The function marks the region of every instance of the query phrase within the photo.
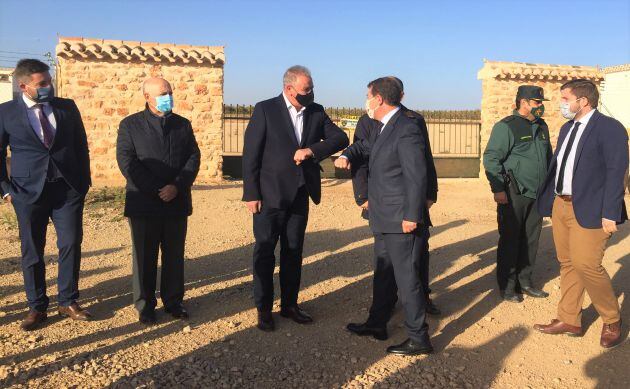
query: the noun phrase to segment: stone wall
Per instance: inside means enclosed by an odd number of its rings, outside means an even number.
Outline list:
[[[201,166],[197,182],[211,181],[222,177],[223,66],[225,61],[223,47],[176,45],[154,43],[61,37],[56,49],[58,61],[57,72],[58,96],[74,99],[80,109],[87,133],[91,155],[92,179],[96,185],[121,184],[124,180],[117,166],[115,155],[116,137],[119,123],[125,116],[144,109],[144,100],[141,90],[142,83],[147,77],[160,76],[169,81],[172,86],[176,113],[191,120],[202,155]]]
[[[584,78],[589,79],[599,85],[605,75],[601,70],[595,67],[533,64],[510,62],[484,61],[484,66],[478,73],[478,77],[482,82],[481,123],[481,155],[486,147],[493,125],[504,117],[510,115],[515,108],[515,99],[517,90],[520,85],[536,85],[542,87],[546,98],[550,100],[544,103],[545,107],[545,112],[543,117],[549,126],[552,143],[555,148],[560,127],[567,121],[561,115],[559,111],[561,85],[572,79]],[[482,166],[480,172],[480,177],[486,177]]]

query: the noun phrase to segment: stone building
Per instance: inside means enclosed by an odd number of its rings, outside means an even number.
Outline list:
[[[162,76],[172,84],[175,104],[174,112],[191,120],[202,156],[198,182],[220,179],[222,175],[223,68],[225,59],[223,46],[195,46],[129,41],[60,37],[56,50],[58,64],[56,72],[58,96],[74,99],[80,109],[87,133],[91,154],[93,181],[97,184],[120,184],[124,180],[116,164],[115,147],[118,126],[121,119],[130,114],[144,109],[144,100],[141,90],[142,81],[151,76]]]

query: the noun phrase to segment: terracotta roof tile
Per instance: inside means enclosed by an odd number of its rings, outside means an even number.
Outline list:
[[[156,62],[205,64],[222,66],[225,61],[224,46],[199,46],[168,44],[163,44],[155,42],[126,41],[116,40],[91,39],[76,37],[60,37],[56,49],[57,56],[66,58],[97,59],[109,59],[119,61],[147,61]]]
[[[484,66],[478,73],[478,79],[494,78],[532,81],[545,80],[563,80],[577,78],[585,78],[597,80],[603,80],[604,73],[599,67],[585,66],[563,65],[535,64],[515,62],[489,61],[484,59]]]
[[[630,63],[627,64],[617,65],[616,66],[606,67],[602,70],[605,74],[626,71],[630,71]]]

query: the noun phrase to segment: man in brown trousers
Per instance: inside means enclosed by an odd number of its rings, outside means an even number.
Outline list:
[[[561,128],[557,147],[545,181],[539,191],[538,210],[541,216],[552,216],[553,235],[560,267],[561,295],[556,318],[547,325],[537,324],[533,328],[547,334],[566,334],[574,336],[582,336],[581,315],[583,302],[586,291],[603,322],[600,344],[605,348],[613,347],[623,342],[619,305],[608,274],[602,264],[605,248],[610,237],[627,218],[626,207],[624,201],[624,180],[628,166],[628,136],[621,122],[597,112],[599,96],[597,88],[591,81],[578,79],[565,83],[561,88],[561,113],[569,121]]]

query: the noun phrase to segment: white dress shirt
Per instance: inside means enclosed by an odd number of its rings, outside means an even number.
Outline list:
[[[595,108],[578,120],[574,120],[580,124],[566,162],[564,173],[563,182],[562,193],[555,193],[559,195],[572,195],[572,183],[576,154],[580,140],[589,121],[595,111]],[[575,127],[575,123],[574,123],[564,139],[563,144],[562,144],[557,156],[557,165],[554,188],[557,187],[558,179],[567,144],[570,137]]]
[[[294,129],[295,134],[298,144],[301,144],[303,128],[303,114],[306,107],[302,107],[299,112],[289,101],[287,97],[283,91],[283,95],[287,108],[289,112]]]
[[[24,101],[27,107],[27,113],[29,122],[33,130],[41,141],[44,142],[44,138],[43,129],[41,123],[39,119],[39,112],[40,108],[37,107],[37,103],[33,101],[29,98],[26,95],[22,94],[23,101]],[[53,113],[53,109],[47,101],[43,103],[38,103],[42,104],[44,113],[52,127],[54,133],[56,130],[57,124]]]

